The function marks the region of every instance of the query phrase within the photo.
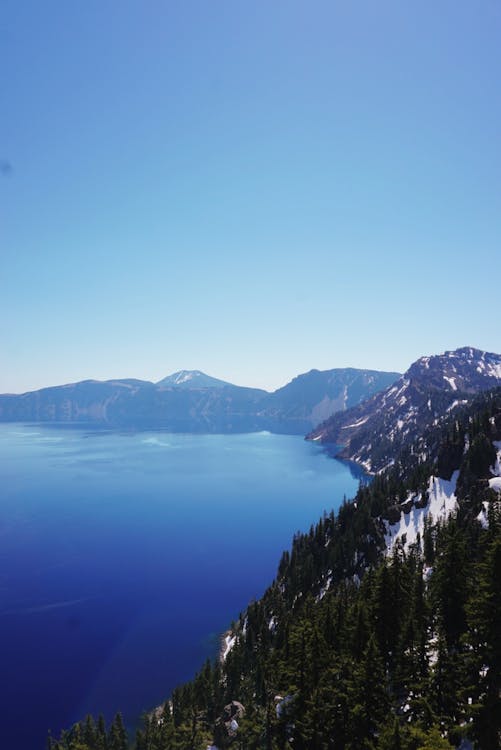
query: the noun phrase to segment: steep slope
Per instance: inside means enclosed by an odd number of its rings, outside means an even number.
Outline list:
[[[242,720],[239,738],[244,743],[263,733],[278,739],[285,736],[296,748],[336,747],[430,748],[462,747],[498,748],[501,737],[501,649],[498,638],[501,618],[501,388],[476,397],[472,403],[422,435],[406,454],[417,459],[407,464],[404,455],[358,492],[353,502],[344,503],[338,514],[325,515],[307,534],[298,534],[280,562],[277,578],[261,600],[250,605],[226,637],[221,681],[230,688],[221,700],[238,700],[261,726],[257,731]],[[218,747],[224,748],[230,737],[227,726],[215,722],[214,735]],[[172,697],[183,705],[187,697],[180,691]],[[266,716],[273,692],[273,717]]]
[[[368,471],[377,472],[393,461],[401,450],[427,428],[445,417],[448,412],[469,401],[474,394],[501,384],[501,355],[484,352],[470,347],[465,347],[439,355],[423,357],[416,362],[391,386],[359,405],[343,413],[338,413],[321,424],[307,436],[308,439],[344,446],[338,456],[357,462]]]
[[[290,382],[270,395],[265,404],[266,415],[285,420],[297,420],[315,425],[338,411],[345,411],[393,383],[399,377],[399,373],[348,368],[323,371],[313,370],[299,375]]]

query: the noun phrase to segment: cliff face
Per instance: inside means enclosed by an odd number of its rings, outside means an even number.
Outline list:
[[[282,419],[303,421],[315,425],[334,413],[348,409],[365,400],[390,385],[399,377],[399,373],[345,368],[325,371],[312,370],[295,378],[288,384],[269,395],[264,406],[265,412],[270,416]]]

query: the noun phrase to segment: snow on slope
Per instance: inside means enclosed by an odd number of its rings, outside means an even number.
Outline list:
[[[197,372],[181,371],[173,376],[173,381],[172,379],[173,384],[179,385],[179,384],[187,382],[194,379],[199,373]]]
[[[501,441],[496,441],[493,443],[497,452],[495,464],[491,468],[491,472],[493,475],[489,480],[489,487],[500,495],[501,499]],[[484,501],[482,509],[476,519],[482,524],[483,528],[488,528],[488,503]]]
[[[468,346],[456,350],[418,359],[394,384],[363,402],[344,412],[338,412],[321,424],[308,435],[309,439],[344,446],[339,456],[357,463],[370,473],[377,473],[384,469],[400,452],[405,445],[410,445],[422,432],[436,423],[475,394],[496,386],[501,386],[501,355],[485,352]]]
[[[236,642],[236,636],[229,630],[225,635],[223,641],[220,655],[220,659],[223,663],[235,644]]]
[[[182,370],[169,375],[155,384],[160,387],[172,387],[188,389],[213,388],[221,388],[230,385],[229,383],[205,374],[199,370]]]
[[[428,499],[426,507],[415,507],[421,505],[422,497],[421,493],[415,495],[409,494],[403,506],[411,505],[410,509],[406,512],[402,510],[399,521],[392,524],[385,520],[386,533],[385,538],[387,554],[391,554],[398,543],[401,543],[406,551],[419,540],[422,542],[425,518],[429,516],[433,523],[446,520],[458,507],[457,499],[455,492],[459,471],[455,471],[450,480],[431,476],[426,494]],[[493,443],[497,453],[495,464],[491,469],[492,477],[488,480],[490,488],[499,493],[501,499],[501,440]],[[477,519],[485,529],[488,525],[488,503],[484,501],[483,507],[477,517]]]
[[[494,441],[493,445],[496,449],[497,453],[496,461],[494,465],[491,469],[491,473],[492,473],[494,477],[501,477],[501,441]]]
[[[455,494],[457,479],[460,471],[455,471],[449,481],[431,475],[427,492],[428,504],[424,507],[415,507],[414,502],[419,504],[422,499],[421,494],[415,495],[409,495],[406,502],[413,501],[413,505],[408,512],[402,511],[399,521],[393,524],[385,521],[386,528],[385,541],[388,555],[393,552],[397,543],[401,542],[406,550],[418,541],[418,536],[422,540],[424,528],[424,519],[429,516],[435,522],[446,520],[458,507],[457,499]]]

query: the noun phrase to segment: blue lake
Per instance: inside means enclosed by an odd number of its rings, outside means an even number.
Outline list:
[[[48,728],[55,734],[89,712],[103,712],[108,718],[121,709],[128,724],[133,726],[142,712],[162,702],[175,685],[190,678],[207,657],[216,655],[220,635],[251,599],[261,595],[274,576],[282,550],[289,547],[293,532],[308,529],[323,513],[355,493],[359,481],[344,464],[327,457],[316,444],[306,443],[301,437],[258,433],[238,435],[194,435],[151,433],[123,434],[33,425],[5,424],[0,426],[0,708],[3,746],[24,750],[43,750]]]

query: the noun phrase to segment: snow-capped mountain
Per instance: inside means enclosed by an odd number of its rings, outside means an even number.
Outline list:
[[[308,439],[344,446],[339,455],[359,463],[368,471],[377,472],[392,462],[403,447],[411,442],[428,427],[437,423],[452,410],[465,403],[476,393],[501,385],[501,355],[482,351],[468,346],[438,355],[423,357],[418,360],[392,385],[361,404],[342,413],[335,414],[308,435]]]
[[[422,357],[414,363],[403,377],[411,380],[424,382],[430,387],[439,389],[444,388],[453,392],[459,391],[467,393],[474,393],[494,387],[501,383],[501,355],[483,351],[469,347],[465,347],[452,351],[448,351],[441,355]]]
[[[231,385],[230,383],[207,375],[199,370],[181,370],[166,377],[156,383],[156,387],[176,387],[193,389],[202,388],[220,388]]]

